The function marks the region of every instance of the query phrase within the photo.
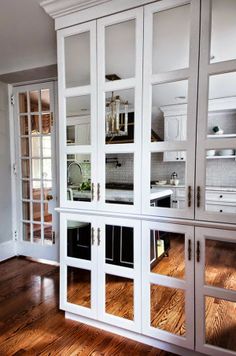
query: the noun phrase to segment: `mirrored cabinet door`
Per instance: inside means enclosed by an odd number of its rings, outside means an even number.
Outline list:
[[[99,120],[98,143],[99,165],[98,169],[99,199],[99,208],[103,210],[134,212],[140,211],[140,184],[141,124],[142,118],[141,111],[142,89],[142,48],[143,26],[143,9],[139,8],[107,17],[97,21],[98,57],[98,114]]]
[[[96,299],[97,267],[96,269],[97,254],[95,237],[96,225],[94,219],[87,216],[82,216],[66,214],[61,214],[61,229],[63,236],[61,247],[61,253],[62,267],[61,276],[62,308],[70,312],[74,312],[86,316],[96,316]]]
[[[196,301],[196,322],[197,328],[196,332],[198,336],[197,341],[197,350],[205,354],[220,356],[223,355],[234,355],[236,351],[236,342],[235,338],[236,326],[236,232],[203,228],[196,228]]]
[[[192,276],[194,268],[194,229],[191,227],[149,222],[144,221],[142,224],[142,248],[143,254],[142,271],[142,300],[146,300],[143,306],[143,333],[156,338],[189,348],[193,347],[194,341],[194,333],[192,324],[194,315],[194,309],[192,299],[194,287],[194,282]]]
[[[145,6],[144,19],[144,57],[143,124],[143,169],[147,172],[143,176],[143,209],[143,213],[152,214],[163,216],[194,218],[194,169],[195,147],[196,111],[198,58],[199,18],[200,1],[175,1],[175,3],[159,2]]]
[[[61,126],[60,146],[61,154],[61,165],[62,205],[67,206],[85,209],[93,208],[96,204],[95,190],[96,186],[96,157],[97,133],[96,92],[96,21],[59,31],[58,36],[59,51],[63,59],[59,66],[59,70],[61,74],[59,86],[60,90],[59,110]]]
[[[141,256],[140,237],[140,222],[125,219],[107,218],[100,218],[100,230],[98,231],[99,241],[98,249],[99,253],[99,269],[98,282],[100,287],[99,291],[99,319],[105,322],[135,331],[141,331],[141,318],[140,314],[141,302],[141,269],[140,260]]]
[[[201,52],[200,61],[198,125],[197,152],[197,180],[196,219],[235,223],[236,203],[236,166],[235,162],[236,154],[236,91],[235,87],[236,79],[236,52],[234,42],[234,33],[236,33],[236,25],[232,15],[236,10],[236,5],[235,1],[230,0],[224,3],[217,0],[207,1],[202,2],[202,25],[201,32],[203,33],[200,50]]]

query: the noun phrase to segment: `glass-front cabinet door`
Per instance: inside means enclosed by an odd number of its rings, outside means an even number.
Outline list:
[[[224,222],[235,223],[236,203],[236,84],[236,48],[235,44],[236,28],[235,18],[236,6],[236,2],[232,0],[224,2],[216,0],[207,0],[202,2],[202,19],[200,57],[199,90],[198,125],[197,153],[196,208],[196,219]]]
[[[142,307],[142,330],[143,334],[190,349],[194,347],[194,281],[193,277],[194,269],[194,227],[143,221],[142,226],[142,300],[144,301]]]
[[[96,21],[92,21],[87,23],[58,31],[58,49],[61,60],[59,64],[59,99],[60,133],[60,148],[61,206],[81,208],[94,208],[96,204],[95,192],[96,186],[96,167],[97,141],[96,84]]]
[[[196,340],[196,347],[197,351],[214,356],[231,355],[235,355],[236,351],[236,341],[235,337],[236,333],[236,231],[228,231],[216,229],[200,228],[196,228],[196,270],[196,335],[198,336]]]
[[[99,208],[103,210],[129,212],[139,212],[140,208],[141,144],[141,128],[142,116],[141,111],[142,99],[142,49],[143,27],[143,8],[137,9],[106,17],[97,21],[98,61],[98,150],[99,157],[98,166],[98,190],[97,195]]]
[[[199,25],[199,17],[200,1],[183,1],[174,1],[174,5],[169,2],[158,2],[145,6],[144,15],[144,55],[143,124],[143,167],[142,212],[162,216],[193,218],[194,208],[194,171],[196,116]]]
[[[98,312],[98,317],[101,321],[137,332],[141,331],[141,263],[141,242],[140,235],[141,225],[140,221],[133,221],[129,219],[107,218],[99,218],[98,243],[98,283],[99,287],[98,292],[99,307]]]
[[[84,316],[96,318],[97,314],[97,247],[96,234],[97,228],[96,219],[92,217],[84,215],[83,216],[72,214],[61,214],[60,220],[61,228],[61,237],[62,235],[60,250],[61,261],[60,282],[60,288],[61,292],[60,305],[61,309]]]

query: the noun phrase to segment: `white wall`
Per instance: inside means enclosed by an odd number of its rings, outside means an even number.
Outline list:
[[[8,241],[12,239],[12,220],[11,213],[12,215],[11,192],[11,175],[10,152],[10,142],[9,125],[8,102],[8,88],[6,84],[0,82],[0,244],[4,242]]]

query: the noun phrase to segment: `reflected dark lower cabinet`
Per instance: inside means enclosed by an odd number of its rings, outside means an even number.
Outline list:
[[[110,225],[106,225],[106,263],[131,268],[133,268],[133,261],[134,257],[133,252],[133,229],[128,227],[114,226]]]

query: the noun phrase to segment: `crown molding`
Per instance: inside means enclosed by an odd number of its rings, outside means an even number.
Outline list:
[[[55,19],[60,17],[74,13],[80,11],[88,9],[92,7],[100,5],[106,3],[113,1],[111,0],[45,0],[40,3],[40,5],[45,11],[50,16]]]

